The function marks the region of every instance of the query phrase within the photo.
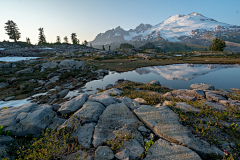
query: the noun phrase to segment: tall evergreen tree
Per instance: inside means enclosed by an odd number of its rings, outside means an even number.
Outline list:
[[[45,37],[43,28],[39,28],[38,31],[39,29],[39,40],[38,44],[41,44],[46,43],[46,37]]]
[[[88,43],[85,39],[84,44],[86,47],[88,44]]]
[[[68,37],[66,35],[64,38],[64,43],[68,43]]]
[[[209,51],[223,51],[226,46],[225,41],[221,39],[217,38],[215,38],[212,43],[210,47],[209,46]]]
[[[76,33],[72,33],[71,35],[71,39],[73,44],[77,44],[78,42],[77,36]]]
[[[90,43],[90,47],[92,48],[92,43]]]
[[[60,36],[57,36],[56,43],[61,43],[61,41]]]
[[[26,43],[29,44],[31,44],[30,39],[28,36],[26,39]]]
[[[103,50],[105,50],[104,44],[103,46]]]
[[[21,33],[20,33],[16,23],[11,20],[8,20],[8,22],[4,24],[7,26],[4,27],[7,33],[5,34],[9,35],[9,39],[13,39],[15,43],[16,42],[21,38]]]

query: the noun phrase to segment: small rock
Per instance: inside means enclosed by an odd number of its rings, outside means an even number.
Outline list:
[[[144,132],[148,132],[147,128],[144,126],[139,126],[138,129],[139,131]]]
[[[156,80],[152,80],[152,81],[148,83],[151,85],[157,85],[161,86],[160,82]]]
[[[93,159],[98,160],[110,160],[114,158],[114,155],[112,151],[109,147],[105,146],[100,146],[100,148],[99,146],[95,152],[95,158]]]
[[[147,104],[147,102],[142,98],[135,98],[134,100],[140,103],[141,104]]]
[[[66,89],[62,90],[62,91],[58,93],[59,98],[63,98],[64,97],[68,94],[69,90],[70,89]]]
[[[192,90],[195,89],[208,90],[215,90],[214,86],[208,84],[202,83],[197,83],[190,85],[190,89]]]
[[[12,97],[8,97],[3,100],[6,101],[12,100],[16,97],[14,96],[10,96]]]
[[[129,160],[129,150],[127,149],[126,149],[122,150],[122,151],[117,153],[115,156],[117,158],[121,160]]]
[[[61,106],[58,104],[53,104],[51,107],[53,111],[57,112],[58,110]]]
[[[149,140],[152,139],[153,140],[154,139],[154,135],[155,134],[151,133],[148,138]]]
[[[113,87],[113,85],[112,84],[108,84],[106,87],[106,89],[109,89]]]

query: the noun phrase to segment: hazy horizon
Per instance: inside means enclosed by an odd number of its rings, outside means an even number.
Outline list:
[[[0,12],[0,41],[9,40],[9,38],[4,29],[5,24],[8,20],[12,20],[17,24],[21,34],[19,41],[25,41],[28,36],[33,44],[37,43],[39,33],[38,28],[43,27],[47,42],[55,42],[57,36],[61,36],[61,40],[63,43],[63,37],[68,36],[69,40],[71,33],[76,33],[81,43],[85,40],[92,41],[99,33],[103,33],[108,30],[119,26],[126,30],[133,29],[141,23],[155,25],[165,20],[173,15],[179,14],[184,15],[196,12],[201,14],[207,17],[212,18],[218,21],[234,25],[240,25],[240,1],[238,0],[225,1],[213,0],[209,1],[205,0],[197,0],[193,1],[185,0],[177,0],[161,1],[153,0],[149,1],[143,0],[123,0],[119,1],[105,0],[90,0],[86,1],[82,0],[34,0],[36,1],[24,0],[0,0],[1,9]]]

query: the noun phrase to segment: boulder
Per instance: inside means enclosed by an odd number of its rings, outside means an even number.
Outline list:
[[[9,101],[14,99],[15,97],[16,96],[11,96],[3,99],[5,100],[3,101]]]
[[[226,98],[228,98],[230,95],[230,93],[226,91],[217,91],[209,90],[204,91],[206,92],[210,92],[214,93],[218,95],[220,95]]]
[[[64,60],[60,62],[59,67],[62,68],[74,68],[75,64],[75,61],[73,60]]]
[[[69,89],[65,89],[61,91],[58,93],[59,98],[62,98],[66,96],[70,90]]]
[[[72,133],[72,137],[76,137],[77,138],[80,145],[84,148],[85,148],[89,149],[91,146],[93,134],[96,124],[97,123],[87,123],[89,124],[84,124],[84,125],[77,128],[77,130],[76,130]]]
[[[9,86],[9,83],[0,83],[0,88],[3,88]]]
[[[135,134],[134,137],[136,140],[141,141],[142,139],[140,132],[137,130],[139,126],[143,126],[143,123],[138,120],[137,118],[124,103],[118,103],[116,104],[112,104],[107,107],[99,118],[97,126],[96,125],[93,138],[93,142],[94,147],[96,147],[100,145],[104,142],[108,140],[115,139],[117,133],[126,132],[130,132]]]
[[[33,68],[29,68],[19,71],[18,71],[14,74],[19,74],[28,73],[32,73],[33,72]]]
[[[226,98],[220,95],[210,92],[205,92],[206,96],[206,100],[207,99],[211,101],[215,101],[219,102],[221,100],[228,100]]]
[[[145,100],[142,98],[136,98],[133,100],[141,104],[147,104],[146,100]]]
[[[110,160],[114,158],[114,155],[112,150],[107,146],[100,146],[100,148],[99,146],[95,152],[95,155],[94,160]]]
[[[61,106],[58,104],[53,104],[51,107],[52,110],[56,112],[58,111],[58,110]]]
[[[131,160],[136,159],[140,157],[144,151],[144,149],[139,143],[139,142],[134,139],[131,141],[125,141],[124,140],[123,145],[120,149],[119,152],[121,152],[125,150],[128,150],[129,151],[128,155],[129,153],[129,159]]]
[[[58,63],[54,61],[55,62],[49,62],[40,64],[43,65],[41,66],[47,69],[48,68],[54,68],[58,67]]]
[[[240,107],[240,103],[234,101],[228,100],[221,100],[218,102],[226,106],[230,105],[231,107],[235,108],[236,106],[236,108]]]
[[[49,127],[53,129],[55,128],[56,131],[59,127],[60,126],[66,121],[66,119],[60,118],[56,115],[52,120],[49,126],[48,125],[48,129]]]
[[[146,160],[201,160],[200,156],[195,152],[188,148],[177,144],[168,142],[162,139],[159,139],[149,148],[148,153],[145,159]]]
[[[188,147],[199,154],[200,156],[204,157],[208,157],[212,154],[223,155],[225,154],[219,149],[213,145],[211,145],[205,141],[195,137],[190,130],[189,130],[185,127],[179,123],[179,116],[175,113],[167,106],[154,107],[152,106],[141,106],[141,107],[133,111],[135,112],[135,113],[141,121],[145,123],[155,134],[161,137],[162,137],[170,142],[174,143]]]
[[[108,84],[106,87],[106,89],[109,89],[113,87],[113,85],[112,84]]]
[[[153,80],[148,83],[151,85],[157,85],[161,86],[160,82],[156,80]]]
[[[182,99],[194,101],[196,99],[204,99],[205,97],[205,95],[203,91],[198,89],[194,90],[180,89],[179,90],[175,90],[170,92],[165,93],[167,94],[162,95],[167,98],[180,98]]]
[[[6,109],[0,111],[0,122],[1,126],[3,126],[4,131],[10,131],[12,135],[19,136],[24,136],[30,134],[35,135],[33,136],[38,135],[49,126],[52,117],[54,117],[55,112],[53,111],[49,105],[39,105],[34,103],[30,103],[30,104],[23,105],[18,107],[14,107]]]
[[[0,135],[0,145],[9,145],[9,144],[14,142],[16,140],[10,136]]]
[[[100,94],[109,95],[113,95],[120,96],[122,91],[116,88],[111,88],[113,89],[109,89],[100,93]]]
[[[176,105],[174,107],[179,109],[183,111],[184,112],[193,112],[200,113],[200,109],[198,109],[184,102],[179,102],[174,104]]]
[[[138,102],[127,97],[123,97],[119,98],[121,101],[123,103],[130,109],[133,111],[135,109],[139,108],[140,106],[140,104]]]
[[[55,76],[50,79],[49,80],[49,81],[44,84],[45,86],[49,84],[54,83],[59,80],[59,76]]]
[[[214,86],[208,84],[202,83],[197,83],[190,85],[190,87],[191,91],[193,89],[208,90],[215,90]]]
[[[124,149],[119,152],[115,154],[115,156],[117,159],[124,160],[129,160],[129,150],[128,149]]]
[[[75,65],[76,69],[84,69],[84,63],[81,61],[75,61]]]
[[[206,105],[210,106],[214,109],[217,109],[219,111],[228,110],[228,108],[220,103],[214,102],[205,102],[203,103],[206,107]]]
[[[106,107],[110,105],[111,104],[116,103],[116,102],[113,97],[112,97],[107,94],[105,94],[106,92],[105,93],[101,93],[92,95],[88,98],[88,101],[97,102],[101,103],[102,104]]]
[[[97,122],[99,117],[103,112],[105,109],[105,108],[101,103],[95,102],[91,102],[87,101],[87,102],[83,104],[82,108],[80,109],[76,112],[66,121],[65,122],[60,128],[68,127],[70,128],[72,124],[78,124],[79,122],[84,123]]]
[[[85,102],[88,97],[88,94],[87,94],[83,93],[85,94],[80,95],[73,99],[69,101],[62,103],[61,106],[58,111],[59,112],[63,115],[68,114],[70,114],[76,111],[82,107],[82,106]]]

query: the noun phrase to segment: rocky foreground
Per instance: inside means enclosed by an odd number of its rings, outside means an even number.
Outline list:
[[[233,100],[230,93],[226,91],[216,91],[213,86],[204,84],[194,84],[190,86],[191,90],[174,90],[161,95],[166,101],[153,105],[148,105],[148,100],[141,98],[130,99],[124,95],[127,81],[120,80],[114,88],[92,95],[84,94],[80,95],[69,101],[59,104],[50,105],[33,103],[16,107],[8,107],[0,108],[0,154],[11,159],[55,159],[59,158],[64,159],[89,159],[102,160],[119,159],[123,160],[132,159],[143,159],[147,160],[168,159],[184,160],[213,159],[226,159],[228,158],[239,159],[239,129],[240,121],[239,116],[240,100]],[[161,85],[158,81],[152,81],[149,85],[153,87]],[[138,88],[138,92],[147,92],[143,91]],[[155,92],[153,94],[160,94]]]

